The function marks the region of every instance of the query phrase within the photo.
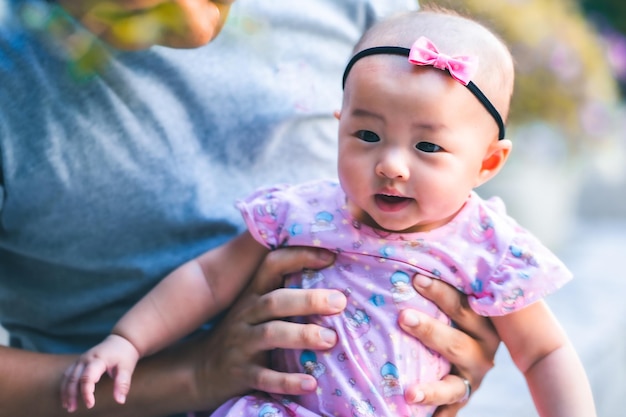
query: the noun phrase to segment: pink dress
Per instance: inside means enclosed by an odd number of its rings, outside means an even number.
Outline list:
[[[432,303],[420,296],[411,286],[411,278],[417,272],[446,281],[468,295],[470,305],[479,314],[489,316],[503,315],[520,309],[552,292],[571,278],[571,274],[557,257],[506,214],[502,201],[496,198],[486,201],[473,192],[464,207],[451,222],[435,230],[420,233],[398,234],[376,230],[358,222],[346,211],[345,194],[336,182],[318,181],[296,186],[280,186],[258,191],[238,205],[253,236],[260,242],[271,249],[287,246],[310,246],[327,248],[337,253],[335,265],[320,271],[309,271],[288,277],[284,286],[295,288],[332,288],[341,290],[348,298],[348,306],[342,314],[328,317],[308,317],[307,320],[336,330],[340,341],[333,349],[326,351],[279,350],[273,353],[273,367],[278,370],[311,374],[317,379],[318,387],[316,394],[293,397],[255,394],[229,400],[214,413],[212,417],[338,416],[353,417],[376,416],[431,416],[435,407],[408,405],[404,400],[404,389],[409,384],[440,379],[449,372],[450,363],[402,331],[397,324],[397,315],[403,308],[412,307],[448,323],[449,319]]]

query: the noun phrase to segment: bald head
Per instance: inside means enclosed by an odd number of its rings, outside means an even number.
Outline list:
[[[513,91],[514,73],[513,60],[507,47],[495,34],[478,22],[444,9],[423,9],[419,11],[400,14],[380,22],[367,31],[355,47],[354,52],[377,46],[398,46],[410,48],[414,41],[421,36],[425,36],[435,44],[441,53],[452,56],[459,55],[471,55],[477,57],[479,62],[478,70],[472,81],[477,84],[497,109],[505,120],[508,114],[511,96]]]

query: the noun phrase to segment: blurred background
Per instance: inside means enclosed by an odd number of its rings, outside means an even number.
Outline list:
[[[507,125],[507,136],[514,141],[514,150],[503,172],[477,191],[485,197],[497,194],[504,199],[511,214],[524,226],[536,234],[561,257],[574,273],[575,279],[548,300],[579,353],[591,381],[599,416],[614,417],[625,415],[626,403],[626,278],[618,259],[626,255],[626,16],[626,0],[506,0],[492,1],[470,0],[422,0],[421,4],[438,4],[475,17],[499,33],[511,48],[516,62],[516,85],[511,113]],[[513,365],[505,348],[500,348],[495,366],[460,417],[496,417],[504,412],[510,417],[537,417],[523,378]],[[67,43],[66,53],[74,58],[71,69],[79,79],[92,73],[107,58],[98,48],[85,51],[80,42]],[[33,27],[46,27],[63,35],[63,27],[53,18],[42,18],[35,9],[26,11],[23,17]]]
[[[516,63],[516,83],[511,113],[507,125],[507,135],[514,143],[512,154],[502,173],[477,191],[484,196],[500,195],[505,201],[510,212],[519,222],[537,235],[562,258],[574,273],[575,279],[547,300],[576,347],[591,381],[599,416],[614,417],[623,416],[626,405],[626,275],[618,261],[626,254],[626,80],[626,2],[622,0],[502,0],[490,2],[475,0],[422,0],[421,4],[438,4],[477,18],[502,36],[513,52]],[[490,417],[505,414],[510,417],[537,417],[523,377],[512,362],[504,346],[498,353],[494,370],[488,376],[460,417]]]

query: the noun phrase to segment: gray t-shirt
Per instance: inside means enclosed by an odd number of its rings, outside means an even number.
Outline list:
[[[100,341],[118,318],[160,279],[183,262],[227,240],[242,229],[243,222],[232,203],[262,185],[335,176],[336,121],[331,113],[341,106],[341,72],[362,32],[379,16],[416,7],[414,0],[271,0],[237,0],[221,36],[205,47],[186,51],[159,47],[139,52],[116,53],[105,71],[89,79],[77,79],[67,68],[72,59],[62,41],[69,34],[56,31],[44,1],[0,0],[0,322],[11,332],[11,345],[46,352],[78,352]]]

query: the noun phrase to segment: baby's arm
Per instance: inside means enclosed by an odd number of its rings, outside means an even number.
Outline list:
[[[195,330],[209,319],[231,305],[268,251],[251,236],[249,232],[245,232],[227,243],[203,254],[179,267],[165,278],[133,307],[129,312],[125,314],[115,326],[112,332],[129,340],[143,356],[156,352]]]
[[[64,406],[70,411],[76,409],[76,396],[79,384],[86,406],[92,408],[95,402],[93,393],[96,384],[105,371],[114,379],[114,394],[116,401],[123,403],[130,387],[130,377],[138,360],[167,346],[193,331],[209,319],[229,306],[241,291],[268,250],[253,239],[250,233],[246,232],[229,242],[182,265],[167,276],[123,316],[114,327],[111,335],[101,343],[84,354],[65,373],[62,385],[62,398]]]
[[[541,417],[595,417],[596,413],[591,390],[587,377],[578,356],[563,330],[545,302],[539,301],[521,310],[504,316],[492,318],[494,325],[517,367],[521,370],[525,377],[538,412]]]

